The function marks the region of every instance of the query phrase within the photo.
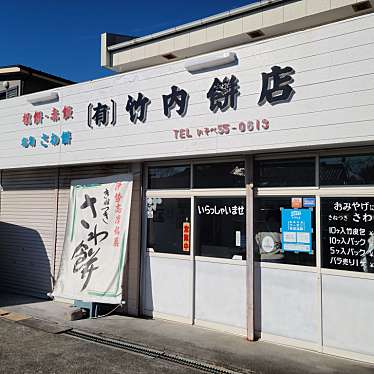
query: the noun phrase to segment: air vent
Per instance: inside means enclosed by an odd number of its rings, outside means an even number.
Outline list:
[[[161,56],[168,60],[171,60],[176,58],[178,56],[173,55],[175,54],[170,53],[168,54],[163,55]]]
[[[353,4],[352,7],[355,12],[359,12],[367,10],[374,8],[373,7],[370,1],[363,1],[356,4]]]
[[[18,95],[18,86],[11,88],[7,90],[6,94],[6,98],[10,98],[17,97]]]
[[[248,35],[253,39],[265,36],[264,32],[261,30],[254,30],[256,31],[249,32]]]

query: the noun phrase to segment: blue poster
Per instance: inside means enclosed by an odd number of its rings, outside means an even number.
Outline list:
[[[289,209],[281,208],[282,232],[282,252],[288,251],[291,252],[306,252],[310,254],[313,254],[312,245],[312,226],[311,209]]]

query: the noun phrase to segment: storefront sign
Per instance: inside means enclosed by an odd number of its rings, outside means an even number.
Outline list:
[[[70,194],[68,219],[66,229],[61,267],[53,293],[54,296],[85,301],[120,304],[122,297],[122,276],[127,246],[132,187],[132,175],[117,175],[112,177],[83,180],[72,183]]]
[[[326,268],[346,270],[370,273],[374,273],[374,198],[340,198],[321,198],[322,248],[322,265]]]
[[[183,252],[189,252],[190,250],[190,223],[188,222],[184,222],[183,225],[183,246],[182,248]]]
[[[73,115],[74,114],[73,107],[65,105],[61,110],[55,107],[52,107],[49,112],[38,111],[34,111],[33,113],[28,112],[24,113],[22,117],[22,121],[23,125],[28,126],[33,126],[31,125],[38,126],[53,123],[57,123],[64,119],[66,121],[74,118]]]
[[[47,148],[50,146],[55,147],[61,144],[65,146],[67,145],[71,145],[72,139],[72,133],[69,131],[63,131],[61,134],[52,132],[50,133],[41,133],[39,137],[31,136],[22,137],[21,142],[21,146],[24,148],[33,148],[40,147]]]
[[[236,215],[241,215],[241,216],[245,214],[245,210],[244,205],[239,205],[227,206],[229,205],[219,206],[216,205],[212,206],[208,204],[204,205],[197,205],[197,211],[199,215],[231,215],[235,216]]]
[[[124,105],[111,98],[106,100],[88,103],[86,116],[87,126],[91,129],[117,126],[118,111],[117,106],[122,111],[126,111],[131,124],[146,123],[148,109],[152,102],[152,98],[147,97],[144,93],[138,92],[137,96],[127,95]],[[252,134],[270,129],[270,121],[265,118],[244,119],[237,123],[214,123],[197,128],[180,128],[172,130],[172,137],[176,140],[222,136],[232,134]],[[269,73],[262,72],[262,86],[260,96],[257,105],[261,106],[267,103],[274,105],[290,101],[295,93],[292,87],[294,69],[288,66],[282,68],[274,65]],[[207,109],[214,113],[238,109],[238,97],[245,92],[240,91],[239,79],[232,74],[231,77],[215,78],[205,96],[208,102]],[[72,106],[66,105],[60,108],[55,106],[45,111],[24,112],[22,116],[22,124],[29,128],[36,128],[45,125],[61,124],[61,121],[66,122],[74,119],[74,110]],[[72,132],[68,130],[62,131],[59,127],[58,131],[44,131],[37,135],[33,134],[23,134],[19,144],[29,151],[36,148],[50,148],[71,145],[73,139]],[[161,94],[163,115],[169,119],[174,111],[180,117],[187,116],[190,94],[180,86],[172,85],[169,93]]]
[[[229,124],[229,123],[214,125],[207,127],[203,127],[195,129],[186,128],[174,129],[172,130],[174,134],[174,139],[187,139],[194,138],[207,137],[217,135],[221,136],[224,135],[228,135],[234,133],[255,133],[261,131],[267,130],[270,128],[270,124],[269,120],[265,119],[255,119],[257,120],[242,121],[236,124]]]
[[[307,252],[312,255],[312,236],[311,213],[311,209],[289,209],[281,208],[282,232],[282,252],[290,251],[291,252]]]
[[[262,72],[262,84],[261,93],[257,105],[261,106],[267,103],[274,105],[289,102],[295,93],[291,85],[294,81],[292,77],[295,72],[293,68],[289,66],[282,68],[274,65],[269,73]],[[237,100],[240,94],[245,94],[240,91],[239,79],[232,74],[231,77],[224,77],[223,79],[215,78],[211,86],[208,90],[206,96],[209,102],[209,110],[214,113],[219,111],[224,112],[229,109],[236,110],[238,106]],[[97,127],[115,126],[117,122],[117,102],[111,99],[107,102],[89,103],[88,107],[87,122],[88,127],[93,129],[94,125]],[[163,115],[169,119],[173,110],[182,118],[187,114],[190,96],[188,92],[181,87],[174,85],[170,87],[170,93],[161,94],[162,98]],[[134,124],[138,122],[146,123],[148,107],[152,104],[152,100],[143,93],[139,91],[136,98],[130,95],[127,96],[127,102],[124,107],[129,116],[129,120]],[[237,130],[241,132],[252,131],[256,128],[268,129],[268,120],[261,120],[242,122],[242,126],[232,126],[230,130]],[[190,137],[188,129],[181,129],[177,130],[173,130],[176,139],[185,139]],[[225,134],[229,127],[220,129],[219,126],[226,126],[224,125],[218,125],[213,132]],[[207,133],[204,127],[196,134],[200,136]],[[186,133],[185,138],[183,135],[178,137],[176,131]],[[256,121],[261,121],[259,126]]]
[[[65,121],[72,120],[74,112],[73,107],[65,105],[61,110],[53,106],[49,112],[35,111],[33,113],[27,112],[22,115],[22,124],[29,127],[37,127],[41,128],[44,125],[58,124],[61,120]],[[72,135],[71,131],[65,131],[59,132],[57,128],[56,131],[43,132],[37,137],[30,135],[22,136],[20,143],[22,147],[32,149],[38,147],[48,148],[49,146],[54,147],[61,145],[71,145],[72,139]]]

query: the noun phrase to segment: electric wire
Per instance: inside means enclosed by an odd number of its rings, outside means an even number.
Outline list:
[[[120,307],[122,306],[122,304],[118,304],[116,307],[109,312],[103,315],[95,316],[97,317],[93,317],[90,319],[97,319],[109,316],[111,314]]]

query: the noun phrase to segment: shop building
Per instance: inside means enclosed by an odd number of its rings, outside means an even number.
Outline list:
[[[123,293],[128,313],[169,319],[240,334],[251,339],[260,338],[374,363],[373,321],[370,316],[374,306],[374,133],[373,129],[374,87],[374,19],[372,1],[307,1],[266,1],[162,33],[107,46],[108,34],[102,37],[102,65],[122,73],[111,77],[12,99],[0,105],[2,140],[0,146],[1,182],[0,284],[8,289],[41,296],[50,292],[58,271],[65,231],[69,188],[72,180],[131,172],[134,179]],[[43,122],[35,123],[34,112],[43,113]]]

